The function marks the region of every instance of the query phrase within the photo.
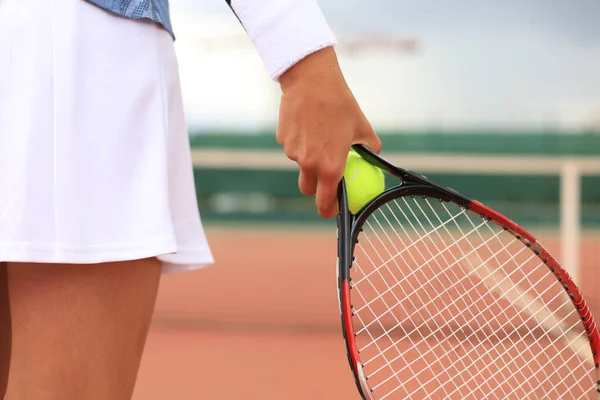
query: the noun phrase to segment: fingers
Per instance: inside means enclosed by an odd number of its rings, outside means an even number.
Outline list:
[[[339,183],[344,173],[346,157],[350,147],[349,143],[333,146],[324,146],[313,148],[309,151],[295,143],[283,143],[287,158],[296,162],[299,167],[298,187],[301,193],[306,196],[315,196],[316,207],[319,215],[324,218],[332,218],[338,213],[338,207],[337,191]],[[357,128],[354,143],[364,144],[379,155],[381,149],[381,142],[369,124],[362,125],[362,131]]]
[[[316,195],[316,205],[319,215],[324,218],[333,218],[337,213],[337,191],[339,183],[343,175],[345,166],[343,162],[341,163],[333,164],[321,170],[317,180]]]
[[[343,160],[332,162],[329,157],[323,156],[322,152],[315,151],[304,157],[297,157],[296,161],[300,167],[299,182],[300,191],[305,195],[310,196],[316,196],[316,204],[319,215],[324,218],[329,218],[334,217],[337,213],[337,186],[343,175],[344,167]]]
[[[366,118],[363,118],[359,128],[355,139],[355,143],[361,144],[367,147],[371,150],[377,154],[381,154],[382,144],[380,139],[375,132],[370,123]]]
[[[316,174],[300,170],[299,176],[299,180],[298,185],[301,193],[307,196],[315,196],[317,188],[317,178]]]
[[[316,200],[316,204],[317,210],[320,216],[327,219],[335,217],[338,211],[337,202],[337,189],[339,182],[327,182],[319,181],[317,188]]]
[[[373,131],[373,135],[369,138],[367,146],[377,154],[380,154],[382,149],[382,143],[378,136],[377,137]]]

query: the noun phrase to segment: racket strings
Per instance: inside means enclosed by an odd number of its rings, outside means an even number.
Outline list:
[[[442,268],[440,264],[437,260],[433,259],[436,263],[437,267]],[[430,303],[434,301],[436,299],[429,297],[428,302]],[[432,251],[428,251],[429,255],[432,256],[434,255],[430,252]],[[398,236],[399,239],[402,243],[402,240],[400,236]],[[447,261],[444,257],[444,262],[448,262]],[[433,277],[435,278],[438,276],[436,275]],[[416,331],[418,327],[413,330]],[[438,250],[440,249],[436,248],[437,251],[440,251]],[[443,253],[440,253],[442,256],[443,257]],[[459,283],[462,287],[462,285],[459,281]],[[468,291],[466,293],[468,296]],[[422,252],[421,255],[422,257]],[[445,291],[442,293],[443,294]],[[450,265],[449,263],[448,265]],[[380,226],[381,228],[381,225]],[[414,226],[413,227],[414,229]],[[464,286],[463,287],[464,289]],[[410,318],[410,315],[409,316]],[[435,331],[434,332],[435,334]]]
[[[555,312],[551,311],[546,302],[543,302],[541,298],[544,293],[550,291],[550,286],[546,286],[546,289],[535,298],[528,298],[527,293],[523,292],[515,299],[510,299],[513,304],[519,303],[522,308],[527,310],[530,314],[532,319],[537,319],[538,314],[542,319],[539,323],[547,328],[543,334],[551,338],[550,332],[558,332],[555,336],[556,340],[551,341],[552,345],[557,344],[558,340],[564,336],[572,338],[568,345],[578,353],[583,363],[587,360],[589,360],[590,352],[585,331],[579,328],[579,333],[573,334],[577,327],[582,327],[581,323],[576,319],[572,319],[572,326],[567,326],[568,313],[574,313],[574,305],[567,296],[563,295],[563,291],[557,291],[555,296],[550,300],[558,300],[561,296],[563,300],[558,309],[563,309],[568,310],[561,321],[557,321],[554,317]],[[521,282],[513,283],[510,280],[510,275],[505,277],[510,285],[505,287],[503,295],[508,297],[511,290],[515,290]],[[560,346],[554,346],[557,352],[555,357],[560,358],[563,364],[567,364],[567,360],[563,359],[564,352],[560,351]],[[530,274],[525,274],[524,276],[530,288],[539,283],[530,281]],[[569,370],[570,375],[575,379],[577,384],[582,383],[576,378],[574,370]],[[538,258],[538,264],[536,269],[544,270],[544,267]],[[493,230],[490,224],[485,224],[489,231],[493,233]],[[444,207],[449,215],[452,214],[444,203]],[[537,309],[533,307],[538,304],[543,306]],[[471,219],[469,220],[473,226]],[[484,238],[479,234],[482,239]]]
[[[433,334],[438,332],[441,328],[441,327],[439,328],[435,331],[430,334],[430,336],[433,335]],[[414,225],[412,227],[414,230]],[[410,338],[410,334],[409,332],[409,336]],[[431,254],[430,250],[429,253]],[[458,359],[461,360],[462,362],[462,359]],[[440,264],[438,263],[437,263],[438,265]],[[457,276],[455,275],[454,275],[455,277]],[[427,338],[428,337],[424,338],[427,339]],[[432,300],[431,298],[430,301]],[[443,339],[443,336],[442,337]]]
[[[547,316],[539,322],[547,327],[549,326],[545,323],[551,323],[553,314],[548,308],[542,300],[543,294],[549,291],[550,287],[546,286],[545,290],[538,294],[536,298],[530,298],[526,301],[522,301],[522,297],[527,297],[527,292],[522,292],[515,298],[510,299],[513,304],[520,303],[521,307],[528,310],[531,320],[536,320],[540,311],[535,311],[531,309],[534,304],[542,304],[543,306],[541,310],[542,316]],[[514,283],[510,282],[510,275],[507,275],[499,282],[494,278],[495,285],[502,284],[505,278],[510,284],[510,286],[506,286],[505,292],[501,295],[508,297],[507,293],[516,288],[522,283],[521,281]],[[573,309],[573,304],[569,299],[562,295],[562,291],[558,291],[552,300],[562,297],[564,300],[560,307],[566,306],[571,312]],[[548,332],[557,329],[561,330],[559,337],[567,333],[562,328],[561,323],[567,319],[566,315],[562,321],[555,322],[554,326],[550,326],[548,331],[544,331],[543,334],[549,336]],[[532,282],[530,279],[531,274],[534,270],[532,269],[530,273],[523,275],[523,280],[526,280],[528,285],[532,287],[539,282]],[[557,356],[560,357],[562,362],[566,364],[566,360],[563,357],[563,352],[557,350]],[[533,360],[537,360],[534,353],[530,350],[532,346],[526,346]],[[510,375],[511,379],[515,374],[519,372],[524,376],[526,376],[518,368]],[[539,259],[536,259],[538,264],[536,269],[544,268]],[[442,203],[442,204],[448,215],[452,215],[447,206]],[[573,329],[576,325],[580,325],[578,320],[574,320],[574,326],[569,327],[569,330]],[[485,224],[489,231],[493,234],[493,230],[490,224]],[[475,226],[472,220],[467,213],[468,222],[473,226]],[[516,359],[512,359],[510,363],[506,364],[505,369],[514,363]],[[523,321],[520,313],[518,314],[522,321],[522,325],[526,326],[528,321]],[[577,338],[581,339],[586,332],[581,331]],[[482,241],[484,239],[481,232],[477,231],[478,235]],[[509,253],[507,255],[511,261],[514,261],[514,257]],[[494,253],[494,258],[499,262],[498,257],[498,253]],[[534,374],[535,373],[528,364],[525,364],[529,367],[530,373]],[[501,249],[506,252],[506,246],[502,246]],[[531,335],[533,332],[530,330],[527,334],[527,336]],[[457,224],[457,230],[462,231],[460,227]],[[494,274],[492,270],[490,270],[490,277]],[[486,246],[491,253],[492,251],[486,243]],[[587,343],[583,343],[586,349],[588,348]],[[589,350],[584,350],[587,351],[586,356],[589,356]],[[574,376],[572,369],[569,373]],[[554,345],[557,341],[550,341]],[[517,389],[515,388],[510,394],[511,394]],[[556,386],[551,389],[556,390]],[[523,356],[522,352],[519,356]],[[534,393],[533,389],[530,393]],[[540,367],[539,362],[537,367]]]
[[[377,338],[375,338],[369,333],[371,339],[369,343],[366,347],[372,345],[376,345],[382,357],[386,360],[386,364],[385,364],[378,370],[372,373],[374,375],[380,370],[386,367],[390,368],[391,364],[390,360],[385,359],[384,353],[392,346],[396,346],[398,342],[394,341],[390,336],[392,329],[388,330],[381,324],[380,318],[376,318],[371,324],[365,325],[367,329],[372,323],[378,322],[380,326],[382,331],[383,331],[382,335]],[[398,252],[395,257],[391,255],[388,250],[388,256],[390,257],[387,262],[382,263],[379,267],[374,270],[381,276],[380,268],[384,267],[389,271],[389,261],[393,261],[398,268],[398,264],[394,260],[397,255],[403,258],[402,252]],[[383,350],[380,349],[377,343],[383,336],[387,336],[390,340],[391,343],[390,346]],[[402,302],[394,295],[393,295],[396,302],[394,306],[390,306],[383,300],[389,310],[393,310],[393,308],[399,305],[402,305]],[[418,377],[411,368],[410,363],[405,360],[406,368],[411,369],[413,376]],[[394,377],[399,380],[398,375],[392,370],[392,374],[389,379]],[[402,296],[410,301],[408,294],[403,291]],[[388,285],[386,291],[387,293],[393,289],[393,286]],[[375,251],[380,259],[384,258],[375,249]],[[399,282],[396,281],[394,285],[395,286],[402,288],[402,286],[399,286]],[[365,307],[370,307],[371,302],[366,302]],[[399,326],[402,322],[396,319],[396,322]],[[367,255],[371,264],[374,261]],[[394,361],[399,357],[404,356],[400,351],[400,354]],[[383,295],[380,295],[376,298],[381,299]],[[369,236],[365,239],[370,242]],[[357,266],[360,270],[360,266],[357,262]],[[416,305],[411,304],[412,308]],[[396,275],[392,273],[392,277]],[[406,309],[402,310],[406,313]],[[360,314],[357,311],[356,315]],[[401,385],[403,382],[399,381]],[[410,341],[410,336],[408,336]],[[390,315],[394,315],[393,313]],[[365,349],[363,348],[361,351]]]
[[[436,336],[440,329],[439,328],[428,335],[430,336],[434,335]],[[429,255],[429,257],[433,257],[432,251],[428,248],[427,247],[427,252]],[[401,236],[397,235],[397,237],[400,241],[402,245],[403,243]],[[442,268],[439,262],[436,260],[437,267]],[[426,230],[421,223],[421,227],[424,232],[426,232]],[[378,385],[381,385],[387,382],[387,380],[384,380],[383,382]],[[411,225],[411,229],[415,229],[415,225]],[[420,327],[416,327],[413,331],[417,331]],[[405,382],[400,385],[400,386],[396,387],[396,389],[400,387],[402,385],[407,383]],[[411,333],[410,331],[408,336],[410,339],[412,331]],[[463,366],[461,367],[465,368],[466,366],[463,362]],[[397,375],[402,371],[397,371],[396,374]],[[458,339],[455,334],[451,335]],[[425,383],[420,383],[422,384],[426,384],[429,382],[423,382]],[[459,361],[463,361],[462,359],[458,358]],[[382,228],[381,224],[379,224],[379,227]],[[428,301],[432,301],[431,297]],[[386,220],[389,224],[389,220],[386,219]],[[439,251],[439,248],[436,248],[437,251]],[[423,257],[422,251],[420,254]],[[443,334],[441,338],[443,341]],[[394,248],[395,251],[398,248]],[[447,262],[445,259],[443,261]],[[463,351],[465,350],[463,346]],[[455,353],[457,352],[453,349]],[[399,210],[402,212],[402,209]],[[393,391],[389,393],[391,394]],[[389,240],[389,235],[388,238]],[[404,355],[403,353],[402,356]],[[375,371],[374,374],[376,373]]]
[[[486,244],[486,247],[488,247],[490,246]],[[528,279],[528,276],[525,277]],[[494,258],[496,258],[495,256]],[[417,203],[417,205],[418,205],[418,204]],[[459,228],[460,228],[460,227],[459,226]]]
[[[374,213],[365,223],[355,251],[352,291],[357,341],[370,386],[378,398],[466,399],[499,398],[578,398],[591,387],[591,356],[581,322],[570,300],[554,279],[535,255],[503,229],[456,206],[418,197],[410,200],[402,198],[388,203]]]
[[[375,273],[376,270],[384,266],[402,253],[406,252],[410,252],[413,248],[418,246],[422,242],[427,239],[427,238],[432,232],[427,233],[429,234],[424,235],[418,239],[413,241],[407,246],[405,247],[395,255],[391,257],[385,261],[371,272],[368,273],[359,279],[354,282],[357,284],[364,280],[368,279],[370,275]],[[442,223],[445,224],[449,224],[453,221],[448,220]],[[433,230],[438,230],[443,228],[443,226],[439,226]],[[461,215],[459,213],[452,218],[457,218]],[[367,236],[364,233],[363,236]],[[398,231],[394,230],[396,233]]]
[[[432,298],[430,297],[428,302],[423,305],[425,306],[430,305],[435,301],[439,299],[442,295],[447,293],[453,286],[446,286],[439,294]],[[432,278],[425,281],[425,283],[431,283],[433,279],[441,275],[453,266],[453,264],[448,264],[448,266],[442,269],[435,274]],[[375,299],[371,300],[365,304],[370,304],[384,295],[389,291],[390,291],[395,287],[388,287],[385,292],[376,296]],[[444,311],[452,304],[448,304],[445,308],[438,310],[434,316],[440,315]],[[407,277],[414,276],[421,268],[417,268],[410,272]],[[375,319],[383,318],[382,317],[389,312],[393,312],[393,308],[387,310]],[[397,281],[396,285],[400,288],[402,288],[401,284],[407,280],[403,279],[404,280]],[[356,333],[359,334],[364,330],[369,328],[369,325],[366,325]],[[404,322],[406,322],[415,315],[408,314]],[[362,350],[369,346],[372,343],[368,343],[366,346],[361,349]],[[356,313],[360,312],[362,308],[355,311]],[[397,328],[400,325],[394,326],[391,329]],[[404,262],[406,262],[403,257],[402,257]],[[357,289],[358,287],[356,284],[355,286]],[[421,309],[417,309],[417,313],[418,311]],[[469,291],[466,292],[468,295]]]
[[[389,347],[385,349],[381,349],[378,343],[381,338],[375,339],[372,334],[371,330],[367,330],[366,333],[369,337],[371,341],[370,343],[376,347],[380,357],[383,357],[384,363],[380,369],[374,372],[371,377],[382,369],[387,368],[391,369],[391,374],[389,379],[395,378],[401,386],[402,384],[399,374],[395,373],[395,372],[392,366],[394,361],[396,361],[398,357],[402,357],[402,354],[396,358],[392,360],[388,360],[385,354]],[[412,376],[418,376],[418,372],[413,370],[411,366],[410,360],[404,359],[403,360],[406,366],[410,372]],[[384,334],[393,342],[393,339],[389,336],[389,331],[385,331],[385,326],[380,323],[381,330],[384,330]],[[354,313],[354,316],[358,319],[361,324],[365,324],[361,317],[359,313]],[[359,296],[361,297],[363,301],[365,300],[359,292]],[[375,311],[369,310],[373,313]]]
[[[500,371],[503,379],[506,380],[507,378],[503,371],[506,369],[511,365],[509,363],[504,369]],[[489,351],[485,353],[479,357],[480,359],[484,357],[485,355],[489,355]],[[427,399],[436,394],[433,392],[431,392]],[[529,369],[530,373],[534,373],[533,372],[530,366],[528,369]],[[455,392],[459,390],[460,388],[459,386],[455,391]],[[505,346],[504,351],[507,351],[506,347]],[[448,394],[451,395],[454,393],[452,392]],[[447,373],[447,369],[443,371]],[[508,395],[512,394],[509,391]],[[506,393],[503,394],[506,396]],[[502,343],[504,342],[499,342]],[[517,372],[519,371],[514,371]],[[463,386],[465,385],[464,383]]]
[[[384,359],[385,363],[382,365],[381,369],[386,368],[392,368],[392,363],[393,360],[388,360],[385,355],[389,347],[382,350],[379,346],[380,340],[382,336],[387,336],[391,343],[390,347],[398,345],[397,344],[390,335],[390,331],[385,329],[384,325],[381,321],[380,317],[374,319],[374,321],[366,325],[362,320],[364,326],[369,326],[372,324],[377,323],[383,332],[383,334],[379,337],[375,339],[372,335],[371,330],[366,330],[371,340],[370,339],[369,345],[373,345],[376,346],[380,356]],[[366,301],[366,300],[359,291],[357,291],[362,300],[366,303],[364,307],[370,308],[368,309],[375,315],[375,311],[369,307],[371,303]],[[389,379],[395,378],[401,385],[402,383],[399,376],[395,374],[393,369],[391,369],[391,374]],[[419,376],[410,366],[410,362],[407,360],[402,360],[406,363],[407,367],[414,376]],[[380,270],[384,267],[387,268],[388,262],[386,262],[374,270],[381,276]],[[401,304],[401,300],[400,300],[394,295],[393,295],[396,301],[396,305]],[[382,300],[388,309],[389,310],[394,309],[391,307],[383,300]],[[373,260],[367,255],[370,263],[373,263]],[[356,262],[356,267],[360,270],[360,265]],[[359,312],[355,312],[355,316],[359,316]],[[381,258],[381,255],[376,251],[377,255]],[[382,297],[380,296],[377,298],[382,299]],[[390,288],[388,285],[388,291]],[[390,315],[394,315],[392,312]],[[398,319],[396,322],[399,323]],[[400,350],[397,348],[398,352]],[[389,260],[393,260],[393,258]],[[370,282],[369,280],[366,281]]]
[[[529,275],[526,275],[525,277],[528,281],[529,279]],[[490,246],[486,244],[486,247],[488,247]],[[473,225],[472,222],[471,225]],[[529,282],[530,284],[532,283],[530,282]],[[460,228],[459,226],[458,228]]]
[[[388,336],[391,342],[391,345],[387,348],[383,350],[384,352],[388,350],[389,350],[389,348],[393,346],[397,346],[398,342],[399,341],[394,341],[390,336],[390,332],[394,329],[387,330],[382,326],[384,332],[382,335]],[[394,297],[396,301],[394,305],[395,306],[390,307],[386,304],[388,307],[388,309],[392,309],[398,305],[402,304],[401,300],[399,300],[394,294]],[[392,371],[392,375],[388,379],[394,378],[398,379],[399,374]],[[402,295],[403,297],[408,299],[409,303],[411,301],[409,296],[408,295],[408,294],[403,291]],[[395,361],[398,357],[402,357],[405,355],[398,349],[400,355],[393,360],[391,361]],[[370,344],[377,343],[377,340],[376,340],[371,337],[372,340],[369,342]],[[396,319],[395,321],[397,326],[402,324],[402,322]],[[385,264],[389,272],[389,263],[385,263]],[[388,285],[387,291],[388,289],[388,291],[393,288]],[[407,366],[410,370],[410,363],[406,363]],[[389,359],[387,362],[387,366],[389,367],[390,363]],[[372,375],[375,375],[379,370],[375,371],[374,371]],[[395,260],[394,261],[396,267],[399,267]],[[401,256],[403,256],[401,252],[396,253]],[[410,335],[408,335],[409,340],[413,341],[412,340]],[[412,375],[417,379],[418,379],[418,375]],[[388,250],[388,256],[392,256],[391,253],[390,254]],[[412,307],[415,307],[415,304],[411,304]],[[377,255],[381,258],[383,257],[379,254]],[[389,237],[386,232],[387,239],[388,238],[389,240]],[[395,285],[399,284],[396,281]],[[402,383],[400,380],[400,385],[402,385]],[[400,236],[397,237],[401,240]],[[393,260],[394,258],[395,257],[390,258]],[[405,312],[406,314],[406,310],[402,310]],[[378,339],[382,338],[380,336]],[[379,319],[376,320],[379,322]],[[372,262],[372,260],[368,261]],[[384,299],[384,303],[385,305],[385,301]],[[384,382],[387,381],[386,379]],[[379,237],[376,238],[379,239]],[[367,240],[369,240],[368,237]],[[393,312],[392,315],[394,315]],[[398,249],[393,249],[396,250]]]
[[[460,282],[461,289],[466,293],[468,302],[472,304],[476,303],[474,299],[471,297],[470,292],[466,290],[464,286],[452,268],[451,271],[454,279]],[[421,213],[426,219],[430,226],[434,226],[434,224],[418,202],[415,202]],[[422,231],[425,231],[426,229],[418,218],[411,207],[407,207],[411,212],[412,216],[417,220]],[[468,324],[475,320],[476,316],[474,313],[469,313],[470,319],[471,320],[465,321],[467,325]],[[496,340],[498,340],[498,343],[503,343],[496,335],[494,331],[491,336],[487,338],[484,338],[484,340],[490,340],[490,337],[496,336]],[[455,367],[455,363],[452,363],[449,367],[445,368],[443,372],[449,373],[451,367]],[[458,244],[457,247],[459,249],[461,256],[465,256],[465,253]],[[438,233],[438,236],[441,242],[445,244],[444,238]],[[435,249],[439,252],[439,247],[433,241],[432,243]],[[496,379],[494,379],[497,387],[503,388]],[[485,352],[480,358],[481,359],[485,356],[489,356],[489,352]],[[447,259],[443,256],[443,253],[440,253],[445,263],[448,263]],[[507,378],[501,370],[502,380]],[[490,384],[486,380],[487,388],[491,390]],[[449,233],[448,229],[444,224],[440,224],[444,226],[444,230]],[[442,222],[438,215],[434,214],[437,218],[438,222]],[[429,398],[436,393],[431,391],[428,397]],[[461,233],[463,238],[466,236],[463,231],[459,229]],[[408,206],[405,198],[402,199],[406,206]],[[468,274],[467,277],[472,284],[473,282]],[[416,230],[414,226],[411,223],[411,228]],[[456,223],[456,219],[452,218],[450,219]],[[473,224],[472,224],[473,228],[479,228]],[[462,341],[458,342],[464,347]],[[490,360],[485,362],[489,362],[493,360],[490,356]],[[470,337],[466,337],[465,340],[471,339]],[[485,246],[489,248],[484,240]],[[464,361],[461,359],[464,368]],[[487,325],[492,320],[488,320]],[[471,245],[472,250],[477,250],[472,247]],[[457,224],[457,228],[461,227]],[[494,319],[499,322],[495,317]],[[479,260],[483,262],[485,260]],[[401,210],[403,208],[398,208]]]
[[[411,258],[413,262],[417,263],[417,261],[411,252],[412,248],[419,240],[415,242],[414,242],[403,250],[400,251],[393,257],[380,264],[380,265],[374,268],[373,267],[373,271],[366,274],[360,279],[354,282],[353,285],[357,286],[364,280],[368,280],[372,274],[392,261],[395,257],[400,256],[405,263],[407,261],[402,257],[403,253],[408,253]],[[408,282],[410,278],[415,276],[419,269],[415,269],[413,272],[409,272],[405,277],[397,282],[398,285]],[[428,283],[432,280],[443,273],[445,271],[441,271],[437,274],[424,283]],[[387,290],[379,294],[380,297],[386,294],[392,290],[388,288]],[[448,251],[451,246],[443,248],[443,251]],[[367,237],[367,233],[363,233],[363,237]],[[373,302],[378,299],[377,297],[370,301]],[[358,312],[362,310],[360,308],[356,310]],[[369,222],[366,223],[369,225]],[[446,267],[450,268],[451,266]]]

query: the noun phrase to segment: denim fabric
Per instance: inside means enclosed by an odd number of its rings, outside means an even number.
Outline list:
[[[149,19],[159,24],[165,29],[174,37],[174,34],[170,19],[168,0],[85,0],[118,15],[129,18],[136,19],[144,18]]]

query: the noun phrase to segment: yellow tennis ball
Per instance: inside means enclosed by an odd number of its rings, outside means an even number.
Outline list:
[[[351,151],[348,155],[345,168],[344,177],[347,193],[349,210],[352,214],[356,214],[368,203],[380,194],[385,190],[385,181],[383,173],[380,169],[366,161],[355,151]]]

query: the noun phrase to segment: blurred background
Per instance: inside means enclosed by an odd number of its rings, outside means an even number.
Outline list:
[[[447,3],[403,0],[319,0],[322,8],[339,40],[338,55],[349,84],[383,142],[383,155],[490,205],[526,227],[560,258],[580,285],[598,320],[600,311],[600,27],[597,23],[600,7],[598,0],[457,0]],[[335,221],[318,219],[312,198],[304,198],[298,190],[296,165],[286,159],[275,140],[280,90],[271,80],[244,30],[223,0],[170,0],[185,103],[191,138],[199,207],[217,263],[206,270],[165,276],[134,399],[357,399],[345,353],[337,308],[335,273]]]

